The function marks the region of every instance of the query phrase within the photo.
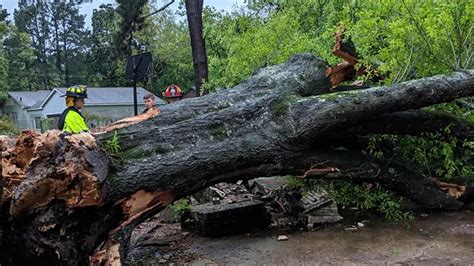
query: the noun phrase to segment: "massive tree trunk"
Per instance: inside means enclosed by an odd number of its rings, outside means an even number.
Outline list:
[[[327,140],[339,141],[343,146],[345,138],[389,131],[376,125],[381,122],[388,124],[392,121],[397,134],[414,134],[421,131],[434,132],[446,116],[405,111],[474,95],[474,71],[458,72],[450,76],[437,76],[390,86],[343,92],[327,93],[332,86],[325,75],[326,62],[308,54],[294,56],[284,64],[263,68],[250,78],[231,89],[223,90],[198,98],[187,99],[164,107],[159,115],[145,121],[121,128],[115,126],[96,135],[96,140],[90,133],[64,137],[56,131],[40,134],[36,132],[25,132],[15,141],[6,138],[2,142],[2,170],[5,187],[2,204],[2,225],[8,256],[7,263],[79,264],[109,262],[118,262],[126,256],[130,233],[134,226],[176,200],[218,182],[287,174],[310,178],[340,179],[356,182],[377,182],[429,209],[459,210],[464,203],[450,196],[436,187],[431,179],[419,176],[404,167],[366,157],[359,151],[352,151],[330,148],[339,144]],[[469,130],[458,134],[463,138],[472,139],[472,124],[458,120],[458,128]],[[409,121],[428,121],[417,129],[405,126],[397,120],[405,118]],[[101,146],[109,150],[109,158]],[[371,130],[357,126],[362,124]]]
[[[190,35],[193,58],[194,72],[194,78],[196,90],[198,96],[200,95],[201,87],[204,81],[207,81],[208,77],[208,73],[207,56],[204,38],[203,37],[202,14],[203,4],[203,0],[186,0],[185,2],[188,24]],[[207,91],[204,91],[204,94],[207,94]]]

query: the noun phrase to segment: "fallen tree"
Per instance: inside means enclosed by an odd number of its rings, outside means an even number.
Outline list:
[[[429,209],[460,210],[465,203],[437,188],[433,180],[416,174],[402,166],[369,158],[356,149],[348,150],[332,149],[338,140],[344,147],[344,140],[373,133],[390,133],[391,129],[377,126],[380,122],[387,123],[392,120],[395,134],[415,134],[440,130],[447,116],[406,111],[474,95],[474,71],[458,72],[450,76],[438,76],[387,86],[359,90],[330,93],[331,84],[325,74],[326,62],[308,54],[294,56],[283,64],[262,69],[245,81],[233,88],[219,91],[199,98],[187,99],[163,108],[161,114],[141,122],[111,127],[93,136],[85,133],[66,137],[56,130],[42,134],[32,131],[24,132],[17,138],[2,138],[2,177],[5,187],[2,200],[2,225],[4,241],[5,264],[35,263],[76,265],[81,264],[116,264],[126,256],[130,234],[135,226],[174,201],[216,183],[256,177],[290,174],[308,178],[319,178],[357,182],[376,182]],[[456,125],[461,130],[458,136],[472,140],[472,123],[457,120]],[[402,120],[417,121],[417,127],[407,127]]]

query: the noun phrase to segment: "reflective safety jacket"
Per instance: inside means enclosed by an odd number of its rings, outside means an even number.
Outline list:
[[[59,118],[58,128],[63,131],[75,134],[83,132],[90,131],[85,122],[85,119],[78,109],[74,107],[69,107],[62,113],[60,119]]]

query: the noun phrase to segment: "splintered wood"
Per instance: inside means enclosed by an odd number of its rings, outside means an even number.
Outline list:
[[[95,254],[89,257],[90,265],[97,266],[101,265],[110,266],[118,266],[122,265],[120,259],[121,258],[120,253],[120,244],[118,241],[114,240],[108,240],[104,245],[104,247],[100,250],[96,251]]]
[[[334,91],[342,82],[346,81],[350,81],[354,80],[357,76],[361,76],[365,75],[369,72],[373,72],[374,76],[373,78],[382,79],[382,78],[375,70],[372,66],[363,66],[355,67],[359,62],[357,56],[355,47],[351,40],[344,38],[344,27],[342,27],[336,31],[335,36],[335,44],[332,53],[337,57],[341,58],[344,61],[334,66],[328,67],[325,71],[326,76],[329,77],[330,81],[332,85],[331,91]],[[361,86],[361,82],[354,82],[353,85]]]
[[[343,45],[344,29],[342,28],[335,33],[335,45],[332,52],[334,55],[344,60],[340,63],[334,66],[328,67],[326,70],[326,76],[330,79],[332,86],[331,90],[334,90],[338,86],[344,81],[348,81],[353,80],[356,76],[356,71],[355,66],[359,61],[356,57],[355,53],[355,49],[351,41],[346,41],[346,45]],[[350,52],[345,50],[354,50]]]
[[[440,189],[445,192],[452,197],[456,199],[460,198],[466,191],[468,187],[455,184],[444,182],[434,179],[434,182],[436,186]]]
[[[174,198],[172,191],[160,191],[148,192],[143,190],[139,190],[129,197],[124,199],[119,202],[121,204],[124,216],[124,220],[118,227],[111,231],[111,235],[133,221],[141,215],[146,212],[160,205],[165,206],[173,202]]]
[[[97,205],[101,203],[102,197],[100,189],[101,183],[107,175],[108,164],[105,153],[98,148],[94,138],[91,134],[85,133],[73,135],[61,135],[60,131],[54,130],[42,134],[36,131],[23,131],[16,140],[6,138],[2,138],[2,178],[5,185],[2,200],[2,204],[10,200],[10,215],[14,217],[24,211],[45,206],[54,199],[63,200],[69,207],[80,207]]]
[[[324,167],[324,165],[328,163],[327,160],[326,162],[318,163],[314,165],[311,166],[309,170],[305,171],[303,175],[301,176],[295,176],[298,178],[303,179],[312,176],[318,176],[325,175],[331,173],[339,173],[342,171],[341,170],[335,167]]]
[[[123,214],[123,220],[118,227],[110,231],[108,240],[98,249],[94,253],[89,259],[91,265],[120,265],[120,251],[119,253],[120,243],[115,239],[115,234],[119,232],[123,228],[131,223],[142,215],[158,206],[165,206],[174,201],[174,194],[170,191],[162,191],[148,192],[144,190],[139,190],[129,197],[123,199],[117,203],[121,206]]]
[[[40,133],[35,131],[23,131],[18,138],[12,138],[5,136],[0,136],[1,146],[1,152],[2,158],[1,162],[2,166],[2,179],[4,183],[4,188],[2,200],[2,203],[9,199],[10,199],[13,189],[19,185],[26,177],[29,162],[33,158],[38,146],[44,139]]]

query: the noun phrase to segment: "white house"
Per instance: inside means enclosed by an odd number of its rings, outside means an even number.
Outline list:
[[[51,90],[27,91],[16,91],[8,92],[8,100],[0,107],[1,114],[10,116],[19,129],[50,129],[56,126],[58,118],[66,107],[64,97],[60,97],[66,93],[66,88],[55,88]],[[94,127],[99,125],[101,126],[121,118],[134,115],[133,87],[90,87],[87,89],[88,97],[82,112],[86,117],[89,126]],[[137,90],[138,109],[141,113],[144,109],[143,96],[150,92],[143,88],[139,87]],[[157,105],[165,105],[164,101],[155,96]]]

